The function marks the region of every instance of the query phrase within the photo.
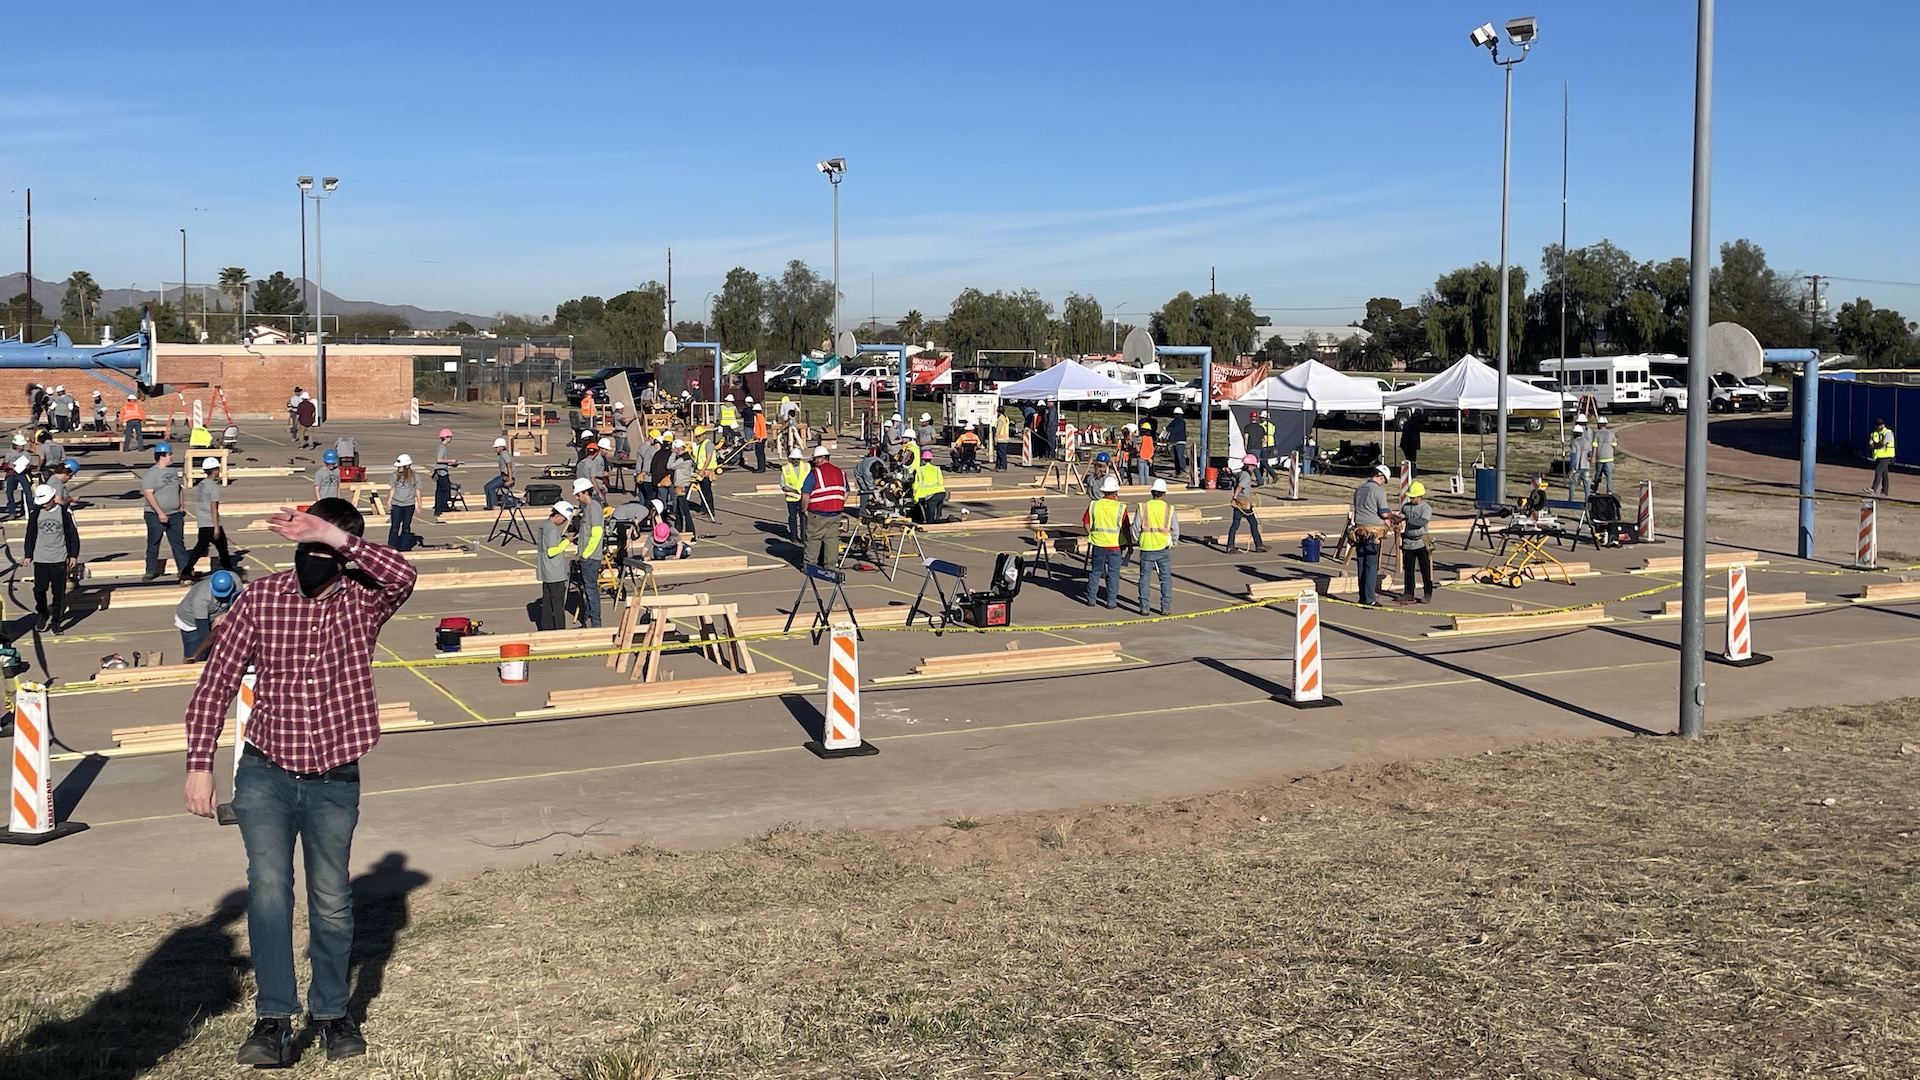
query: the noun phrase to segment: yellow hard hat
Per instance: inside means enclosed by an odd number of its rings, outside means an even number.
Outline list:
[[[706,425],[695,426],[693,433],[696,438],[707,433],[709,429]]]
[[[1408,487],[1407,496],[1411,498],[1417,498],[1424,497],[1426,490],[1423,483],[1416,480]]]

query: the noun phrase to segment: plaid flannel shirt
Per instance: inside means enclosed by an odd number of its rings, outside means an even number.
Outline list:
[[[369,660],[381,628],[412,594],[417,575],[412,563],[391,548],[352,536],[340,552],[355,564],[342,588],[318,601],[303,596],[293,570],[272,574],[245,588],[228,614],[186,711],[187,771],[211,771],[215,746],[248,664],[257,672],[254,706],[244,738],[286,770],[316,774],[358,759],[379,741],[378,702]]]

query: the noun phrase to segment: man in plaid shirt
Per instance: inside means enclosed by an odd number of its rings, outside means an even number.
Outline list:
[[[305,514],[286,507],[268,519],[268,528],[296,543],[295,567],[250,584],[230,610],[185,714],[188,747],[185,795],[188,811],[211,819],[215,812],[212,764],[217,739],[248,666],[256,672],[255,705],[243,736],[232,804],[248,857],[248,931],[257,985],[256,1026],[238,1051],[238,1064],[275,1066],[291,1064],[292,1020],[300,1014],[292,945],[292,852],[298,836],[305,854],[312,974],[307,1000],[316,1035],[332,1060],[366,1053],[366,1042],[346,1010],[353,921],[349,876],[351,840],[359,813],[359,760],[380,737],[370,656],[381,628],[409,598],[417,576],[411,563],[392,549],[362,539],[364,520],[354,505],[338,498],[317,500]]]

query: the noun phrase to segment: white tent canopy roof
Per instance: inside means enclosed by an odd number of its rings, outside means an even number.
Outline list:
[[[1383,395],[1375,381],[1348,375],[1316,360],[1309,360],[1270,378],[1230,404],[1237,407],[1241,406],[1296,411],[1341,411],[1372,412],[1382,410]]]
[[[1045,371],[999,389],[998,397],[1009,400],[1061,401],[1093,401],[1130,399],[1136,396],[1137,388],[1093,371],[1071,360],[1064,360]]]
[[[1399,407],[1489,410],[1497,408],[1499,374],[1481,358],[1468,354],[1440,373],[1409,388],[1384,395],[1384,404]],[[1508,410],[1541,410],[1558,411],[1562,404],[1560,395],[1509,377],[1507,381]]]

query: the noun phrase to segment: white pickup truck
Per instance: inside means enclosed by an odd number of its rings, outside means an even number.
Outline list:
[[[1729,372],[1716,372],[1710,378],[1711,396],[1710,407],[1712,411],[1757,411],[1768,406],[1767,396]]]
[[[1665,413],[1672,414],[1683,412],[1687,409],[1688,389],[1678,381],[1670,376],[1654,375],[1650,379],[1649,389],[1651,401]]]

